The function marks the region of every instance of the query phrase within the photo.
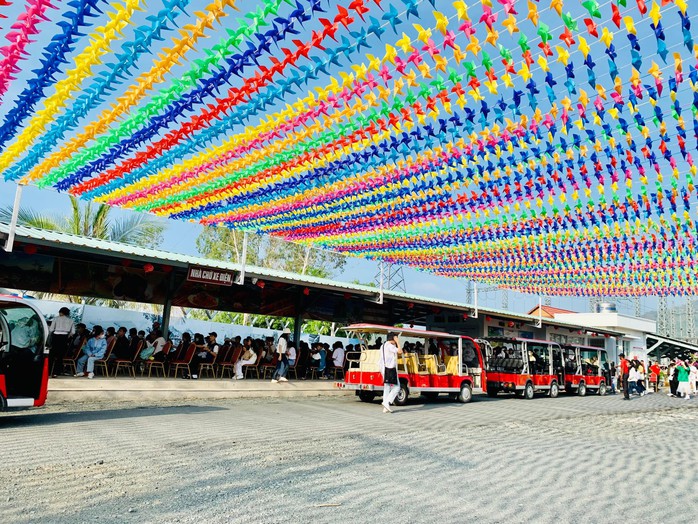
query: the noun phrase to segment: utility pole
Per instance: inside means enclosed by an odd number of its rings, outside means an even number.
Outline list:
[[[386,262],[382,262],[376,275],[374,278],[375,283],[384,290],[398,291],[406,293],[406,284],[403,269],[401,265]]]
[[[667,336],[669,327],[668,324],[667,297],[661,295],[658,300],[658,305],[657,318],[656,329],[658,335]]]
[[[686,315],[685,313],[686,326],[685,335],[688,342],[694,344],[696,336],[695,332],[695,328],[694,309],[693,297],[689,296],[688,295],[686,305]]]

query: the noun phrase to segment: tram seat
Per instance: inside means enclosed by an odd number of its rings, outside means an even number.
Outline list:
[[[378,371],[379,366],[380,354],[380,350],[364,350],[359,363],[359,370],[363,372],[369,372]]]
[[[451,375],[457,375],[459,371],[458,368],[458,356],[446,356],[446,374]]]
[[[489,363],[489,369],[492,371],[500,371],[502,368],[502,363],[503,359],[498,357],[496,358],[492,358]]]
[[[422,357],[424,366],[426,373],[430,374],[441,375],[445,374],[445,367],[439,365],[436,355],[426,355]]]
[[[419,365],[418,360],[416,354],[408,353],[410,354],[403,354],[403,356],[398,358],[398,372],[404,372],[406,364],[408,374],[415,374],[419,373]]]
[[[502,368],[506,371],[512,371],[514,366],[514,359],[510,358],[505,358],[507,359],[503,359],[503,361]]]

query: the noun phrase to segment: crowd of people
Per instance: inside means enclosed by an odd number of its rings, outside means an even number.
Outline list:
[[[663,368],[656,360],[649,365],[635,356],[628,359],[622,352],[619,356],[620,361],[617,367],[612,362],[611,367],[611,379],[612,393],[616,392],[616,387],[623,392],[623,398],[629,401],[632,395],[643,396],[652,391],[658,392],[661,384],[667,382],[669,386],[668,396],[676,398],[690,399],[692,395],[698,394],[698,360],[689,361],[688,359],[676,358]]]
[[[92,379],[95,375],[95,363],[104,361],[106,369],[114,369],[117,362],[131,362],[135,372],[143,374],[148,363],[159,362],[167,372],[177,363],[185,368],[182,378],[196,380],[201,376],[201,367],[205,364],[220,366],[224,360],[233,367],[233,380],[244,380],[247,366],[256,370],[256,377],[263,378],[258,369],[272,370],[271,383],[288,382],[290,369],[295,370],[295,376],[302,380],[314,377],[326,380],[344,371],[347,351],[353,351],[353,345],[345,345],[337,340],[331,347],[328,343],[316,342],[310,345],[302,340],[297,347],[290,338],[291,334],[289,328],[284,329],[276,340],[272,337],[260,338],[234,336],[219,342],[217,333],[211,332],[207,335],[185,332],[176,344],[165,338],[157,321],[148,333],[134,328],[93,326],[89,331],[84,323],[75,324],[70,318],[68,309],[63,307],[50,325],[49,355],[51,376],[70,375]],[[66,358],[75,360],[75,373],[70,373],[65,366]]]

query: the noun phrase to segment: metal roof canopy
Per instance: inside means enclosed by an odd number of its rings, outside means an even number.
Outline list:
[[[678,340],[654,334],[645,336],[648,355],[658,359],[663,357],[667,357],[671,359],[678,357],[684,358],[692,353],[698,353],[698,345],[688,343]]]
[[[357,284],[342,283],[337,281],[283,271],[206,258],[141,247],[128,244],[17,225],[14,231],[16,243],[45,247],[51,254],[69,259],[83,261],[85,253],[100,261],[113,264],[117,261],[127,260],[143,264],[149,263],[169,266],[185,273],[189,265],[238,272],[244,271],[245,283],[251,285],[257,279],[335,293],[350,294],[376,305],[371,307],[389,309],[392,322],[426,322],[426,316],[443,309],[455,313],[466,313],[472,316],[477,311],[482,315],[521,321],[534,326],[540,321],[538,317],[508,311],[393,291]],[[606,336],[622,337],[622,333],[600,328],[594,328],[552,319],[542,319],[544,325],[583,331]],[[11,230],[10,225],[0,222],[0,239],[7,239]],[[378,297],[386,301],[382,305]]]

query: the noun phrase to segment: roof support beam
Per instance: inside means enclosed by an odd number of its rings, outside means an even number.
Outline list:
[[[248,236],[247,231],[244,231],[243,236],[243,241],[241,261],[240,262],[241,266],[240,273],[236,282],[239,285],[244,285],[245,279],[246,262],[247,258]]]
[[[17,184],[11,219],[9,226],[9,230],[7,239],[3,248],[7,253],[12,252],[13,248],[16,229],[17,223],[21,200],[22,190],[24,186],[21,184]]]

